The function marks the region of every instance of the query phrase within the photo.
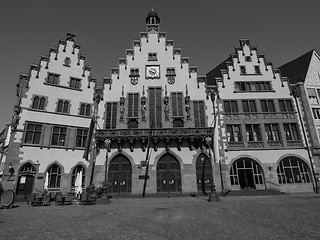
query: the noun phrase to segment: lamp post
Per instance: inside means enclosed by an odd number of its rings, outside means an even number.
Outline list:
[[[108,154],[111,142],[111,140],[110,139],[107,139],[104,141],[106,149],[106,154],[105,171],[105,176],[104,181],[102,185],[102,199],[103,199],[107,202],[105,203],[109,203],[108,193],[108,189],[110,186],[109,182],[108,181]]]
[[[33,193],[35,193],[36,189],[35,189],[37,177],[38,170],[39,170],[40,163],[38,160],[35,164],[35,178],[33,182]]]
[[[104,181],[107,182],[108,180],[108,154],[111,142],[111,140],[109,139],[107,139],[103,142],[105,143],[106,151],[106,155],[105,170],[105,177]]]

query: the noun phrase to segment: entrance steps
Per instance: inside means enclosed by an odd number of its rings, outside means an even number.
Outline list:
[[[242,190],[237,190],[226,192],[221,193],[222,198],[223,197],[230,196],[261,196],[278,195],[284,195],[285,193],[278,190],[272,189],[263,189],[259,190],[255,189],[240,189]]]

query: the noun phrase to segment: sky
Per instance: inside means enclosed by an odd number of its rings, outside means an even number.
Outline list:
[[[198,67],[198,74],[203,75],[218,65],[228,57],[230,53],[234,53],[234,47],[239,45],[239,39],[249,38],[251,46],[257,47],[259,53],[265,54],[266,60],[272,61],[274,67],[278,67],[296,58],[313,49],[320,53],[320,0],[230,0],[226,1],[214,0],[181,1],[173,0],[129,0],[93,0],[89,1],[77,0],[57,0],[53,1],[41,0],[33,0],[23,1],[11,0],[1,2],[0,15],[0,70],[0,132],[11,122],[13,108],[16,103],[16,86],[18,82],[20,73],[28,73],[31,64],[38,64],[41,55],[48,55],[50,47],[57,47],[59,39],[65,40],[67,31],[76,34],[76,42],[81,45],[80,52],[86,56],[86,65],[91,66],[91,75],[99,79],[110,75],[110,67],[118,67],[118,59],[125,57],[125,50],[132,48],[133,40],[140,40],[140,32],[146,32],[145,18],[152,8],[157,12],[160,19],[160,32],[167,32],[167,40],[174,40],[174,48],[182,48],[182,57],[190,57],[190,64]]]

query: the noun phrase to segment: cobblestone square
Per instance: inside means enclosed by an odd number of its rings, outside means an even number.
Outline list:
[[[232,196],[221,198],[220,202],[209,202],[204,199],[192,197],[128,198],[113,198],[110,205],[100,205],[86,206],[75,204],[67,206],[57,206],[53,203],[50,207],[31,207],[23,203],[16,203],[14,209],[0,209],[0,239],[142,239],[152,239],[156,240],[165,239],[290,239],[320,239],[320,229],[319,225],[320,215],[320,196],[315,194],[295,194],[291,195],[269,196]]]

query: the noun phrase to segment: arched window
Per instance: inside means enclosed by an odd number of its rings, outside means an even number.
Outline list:
[[[85,109],[86,107],[84,103],[83,102],[80,106],[80,114],[81,116],[85,115]]]
[[[49,168],[48,173],[49,184],[48,188],[60,188],[61,174],[61,167],[56,164],[54,164]]]
[[[88,116],[92,115],[91,114],[91,105],[89,104],[87,104],[86,107],[85,115]]]
[[[57,112],[62,112],[63,108],[63,100],[59,100],[58,103],[57,108]]]
[[[306,183],[310,183],[311,181],[310,170],[306,163],[300,159],[296,157],[290,156],[292,157],[283,158],[285,159],[281,160],[277,168],[277,172],[279,184],[289,184]]]
[[[82,172],[81,185],[83,187],[84,187],[85,181],[85,169],[82,165],[78,164],[80,165],[77,165],[74,169],[72,173],[72,182],[71,187],[75,187],[75,183],[77,179],[78,173]]]
[[[62,113],[69,113],[69,105],[70,105],[68,100],[59,100],[58,103],[57,108],[57,112]]]
[[[69,102],[68,101],[64,101],[63,109],[63,113],[68,113],[69,111]]]
[[[39,97],[37,96],[35,96],[33,100],[32,108],[34,109],[38,109],[39,103]]]
[[[45,108],[45,97],[41,97],[40,99],[39,108],[40,110],[44,110]]]

